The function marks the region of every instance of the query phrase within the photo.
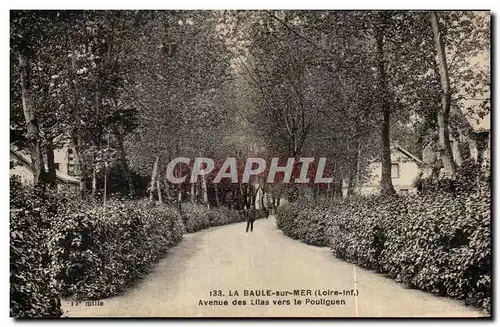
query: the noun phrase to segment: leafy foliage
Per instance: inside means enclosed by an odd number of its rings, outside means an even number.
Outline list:
[[[22,187],[17,179],[12,179],[10,187],[10,291],[10,316],[19,318],[59,317],[62,313],[60,306],[58,290],[51,271],[47,245],[44,241],[46,234],[50,229],[52,218],[56,212],[55,199],[49,195],[41,196],[26,188]]]
[[[183,221],[187,232],[195,232],[206,228],[225,225],[227,224],[245,221],[248,215],[253,215],[257,218],[263,218],[266,216],[264,211],[255,209],[243,210],[233,210],[223,206],[210,209],[207,206],[193,203],[187,203],[182,205],[182,211]]]
[[[421,177],[414,181],[415,187],[422,192],[446,192],[450,193],[461,192],[471,192],[477,189],[484,189],[488,190],[490,188],[491,178],[489,168],[485,169],[479,164],[470,159],[458,167],[456,176],[451,177],[446,175],[441,177],[434,174],[432,174],[426,177]]]
[[[187,232],[194,232],[210,227],[210,224],[209,209],[205,206],[192,203],[187,203],[182,206],[182,216],[185,227]]]
[[[59,291],[62,296],[72,296],[83,299],[98,299],[118,294],[129,285],[147,273],[152,264],[164,255],[169,248],[181,241],[184,231],[192,232],[205,228],[241,221],[246,218],[237,212],[223,207],[212,210],[200,205],[186,204],[183,209],[183,219],[175,208],[164,205],[153,205],[145,201],[122,201],[117,199],[109,200],[106,207],[97,202],[65,201],[64,205],[55,202],[54,198],[38,197],[14,183],[11,206],[20,209],[12,212],[11,242],[12,300],[11,314],[16,317],[57,316],[61,314],[59,306]]]
[[[299,239],[305,243],[318,246],[328,246],[328,241],[325,228],[327,221],[326,216],[326,208],[323,208],[319,205],[312,206],[306,201],[302,199],[297,202],[287,204],[279,207],[277,215],[277,226],[287,235],[295,239]]]
[[[107,203],[106,207],[89,204],[68,206],[65,212],[58,218],[48,239],[53,268],[57,278],[61,283],[63,294],[88,299],[97,299],[117,294],[132,282],[147,273],[149,267],[167,251],[172,246],[181,240],[184,229],[180,216],[175,209],[164,206],[151,206],[144,202],[138,202],[113,200]]]
[[[479,306],[489,311],[491,303],[491,226],[489,189],[486,184],[480,191],[455,193],[437,192],[429,192],[416,196],[371,197],[339,201],[328,206],[301,202],[292,203],[280,208],[277,215],[278,227],[287,235],[311,244],[322,245],[329,244],[334,255],[347,261],[386,274],[400,282],[414,288],[459,299],[465,299],[467,303]]]
[[[220,226],[232,223],[244,221],[245,217],[241,211],[233,210],[227,208],[227,207],[222,206],[213,209],[209,211],[210,226]]]

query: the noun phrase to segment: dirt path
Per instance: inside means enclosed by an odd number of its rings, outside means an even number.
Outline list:
[[[481,316],[480,312],[457,301],[439,297],[419,291],[407,289],[388,278],[334,258],[327,249],[309,246],[289,238],[276,228],[273,218],[255,221],[254,233],[245,233],[245,224],[241,223],[214,228],[186,235],[181,243],[172,249],[168,255],[156,265],[150,274],[127,293],[120,296],[102,301],[103,306],[87,306],[83,303],[74,307],[68,300],[62,303],[67,316],[102,317],[253,317],[311,316],[348,317],[390,317],[399,316],[452,317]],[[299,296],[244,296],[244,290],[263,290],[280,291],[311,290],[312,295]],[[315,296],[316,290],[346,291],[345,295]],[[200,305],[199,300],[227,300],[229,305]],[[316,301],[333,300],[333,305],[304,303],[308,299]],[[210,296],[210,291],[223,291],[223,297]],[[290,305],[273,303],[273,300],[290,300]],[[246,305],[232,305],[233,300],[246,301]],[[230,292],[238,292],[240,296],[228,296]],[[303,301],[300,305],[294,303],[294,299]],[[353,290],[358,296],[347,295]]]

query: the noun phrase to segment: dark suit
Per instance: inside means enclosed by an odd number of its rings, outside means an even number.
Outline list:
[[[246,232],[250,231],[249,230],[249,228],[252,233],[253,231],[253,224],[255,220],[256,212],[256,210],[254,209],[249,209],[247,212],[247,221]]]

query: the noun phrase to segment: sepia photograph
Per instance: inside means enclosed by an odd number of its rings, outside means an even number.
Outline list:
[[[492,13],[485,10],[328,10],[324,9],[186,10],[9,10],[9,207],[10,316],[12,320],[50,318],[439,318],[492,319],[492,186],[491,81]]]

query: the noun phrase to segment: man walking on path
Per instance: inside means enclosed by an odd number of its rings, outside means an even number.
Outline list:
[[[252,204],[250,207],[250,208],[247,213],[247,221],[246,232],[248,232],[250,227],[250,231],[253,232],[253,224],[255,220],[255,214],[256,214],[254,205]]]

